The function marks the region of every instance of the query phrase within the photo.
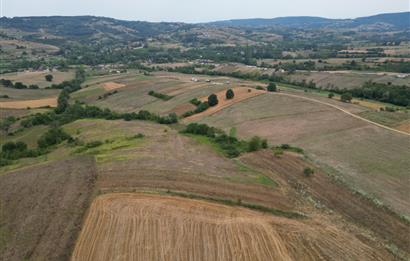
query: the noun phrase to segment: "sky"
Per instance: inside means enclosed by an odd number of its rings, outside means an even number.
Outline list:
[[[9,17],[22,16],[80,15],[86,15],[103,16],[127,20],[137,20],[158,22],[162,21],[173,22],[203,22],[232,19],[253,18],[270,18],[288,16],[318,16],[330,18],[352,18],[383,13],[410,11],[410,0],[404,0],[172,0],[56,0],[1,0],[1,6],[0,15]]]

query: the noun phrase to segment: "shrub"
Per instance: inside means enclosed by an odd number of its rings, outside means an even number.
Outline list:
[[[267,91],[271,92],[275,92],[277,91],[277,87],[275,83],[271,82],[271,84],[270,82],[267,88]]]
[[[32,89],[39,89],[39,86],[37,85],[29,85],[29,87],[27,88]]]
[[[51,82],[52,82],[53,78],[53,75],[49,74],[47,75],[45,75],[45,77],[46,81]]]
[[[155,92],[151,90],[148,94],[151,96],[161,99],[165,101],[167,101],[173,98],[175,96],[171,96],[164,94]]]
[[[328,98],[332,99],[334,97],[334,93],[329,93],[328,96]]]
[[[37,141],[39,148],[43,149],[51,146],[59,144],[64,141],[69,139],[70,135],[65,132],[60,128],[54,128],[49,130],[39,138],[38,143]]]
[[[195,98],[191,100],[190,99],[190,103],[196,106],[199,106],[201,103],[201,101],[196,98]]]
[[[251,152],[259,150],[262,146],[262,141],[260,137],[256,136],[254,136],[250,141],[248,145],[248,151]]]
[[[209,106],[211,106],[212,107],[217,105],[219,101],[218,102],[218,98],[217,95],[213,94],[211,94],[208,98],[208,102]]]
[[[226,92],[226,99],[233,99],[234,97],[234,93],[232,89],[228,89]]]
[[[390,106],[386,106],[384,110],[388,112],[394,112],[397,110],[395,108]]]
[[[256,89],[259,90],[265,90],[263,87],[259,86],[257,86]]]
[[[308,168],[305,168],[303,172],[306,177],[309,177],[313,175],[314,174],[314,170],[312,168],[306,167]]]
[[[102,143],[104,142],[98,141],[92,141],[90,142],[89,142],[85,144],[85,147],[89,149],[92,148],[98,147],[104,144]],[[72,139],[71,136],[70,138]]]
[[[197,113],[203,112],[203,111],[207,110],[210,106],[208,102],[204,102],[202,103],[196,108],[194,112]]]
[[[342,102],[351,102],[352,98],[353,98],[351,93],[347,92],[342,94],[340,99],[341,99]]]

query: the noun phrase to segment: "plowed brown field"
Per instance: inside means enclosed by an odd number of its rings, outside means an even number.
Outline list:
[[[107,194],[96,198],[92,205],[73,253],[72,260],[208,260],[314,260],[322,259],[369,260],[381,260],[384,259],[361,242],[343,231],[324,222],[320,223],[313,221],[301,221],[283,218],[257,212],[242,208],[227,206],[196,200],[167,196],[121,193],[123,194]]]

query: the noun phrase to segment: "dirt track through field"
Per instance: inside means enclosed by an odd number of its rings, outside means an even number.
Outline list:
[[[332,226],[324,221],[319,223],[313,222],[310,226],[296,220],[283,218],[246,209],[228,206],[197,200],[168,196],[120,193],[99,196],[93,203],[76,245],[72,258],[73,261],[80,260],[196,260],[312,260],[335,258],[355,260],[365,259],[384,260],[378,254],[355,238]]]
[[[372,121],[359,116],[348,111],[342,108],[332,104],[325,102],[320,101],[315,99],[297,95],[293,94],[283,93],[273,93],[276,95],[280,95],[298,98],[311,101],[317,103],[332,107],[349,115],[355,118],[366,122],[385,129],[388,130],[405,135],[410,136],[410,133],[409,133],[399,130],[392,128],[386,126]]]
[[[30,100],[14,101],[0,102],[0,108],[15,109],[25,109],[29,107],[32,108],[37,108],[49,106],[52,107],[56,107],[57,105],[57,96],[52,98],[38,99],[34,100]]]

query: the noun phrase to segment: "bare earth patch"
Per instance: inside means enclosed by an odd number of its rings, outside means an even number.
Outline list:
[[[116,90],[117,89],[122,88],[126,86],[127,85],[123,84],[112,82],[107,82],[106,84],[105,82],[103,86],[106,91]]]
[[[221,91],[217,93],[216,94],[218,98],[218,104],[201,113],[193,115],[187,118],[187,120],[195,120],[204,116],[207,116],[212,115],[232,105],[253,97],[255,97],[266,93],[266,91],[261,90],[257,90],[253,88],[240,87],[232,88],[233,92],[234,91],[235,96],[233,99],[227,100],[225,96],[226,92],[226,90]],[[202,102],[207,101],[208,97],[204,97],[200,99]]]
[[[45,106],[56,107],[57,105],[57,97],[51,97],[53,98],[38,99],[34,100],[14,101],[4,102],[0,102],[0,108],[15,109],[19,109],[34,108],[47,107]]]

